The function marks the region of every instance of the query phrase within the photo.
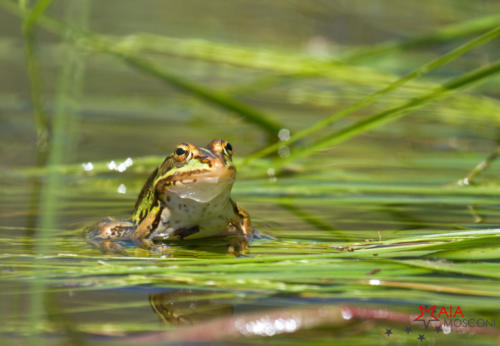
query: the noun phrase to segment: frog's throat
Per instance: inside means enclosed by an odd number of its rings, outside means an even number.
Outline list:
[[[218,175],[214,176],[208,175],[191,177],[181,180],[177,180],[175,184],[170,185],[164,196],[174,195],[181,199],[188,199],[200,203],[207,203],[220,196],[225,194],[229,198],[232,185],[234,180],[232,176],[222,176]]]

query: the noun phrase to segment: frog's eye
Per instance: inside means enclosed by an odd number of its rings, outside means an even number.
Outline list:
[[[179,162],[181,162],[185,160],[189,157],[190,151],[189,152],[189,147],[185,145],[179,145],[174,152],[174,159]]]
[[[233,150],[232,146],[229,142],[225,142],[224,145],[224,151],[228,156],[232,156],[232,150]]]

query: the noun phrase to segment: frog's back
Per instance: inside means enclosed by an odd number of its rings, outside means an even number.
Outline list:
[[[155,203],[157,199],[155,195],[154,184],[156,177],[160,176],[162,175],[173,167],[173,163],[171,159],[171,156],[167,156],[163,162],[151,173],[143,186],[139,194],[134,206],[134,210],[132,216],[132,220],[137,223],[143,220],[149,211],[153,208]]]

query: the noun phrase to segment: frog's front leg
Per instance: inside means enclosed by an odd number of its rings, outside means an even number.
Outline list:
[[[251,222],[250,217],[247,211],[242,208],[239,203],[233,202],[235,209],[236,212],[239,217],[239,222],[240,220],[239,226],[238,226],[242,233],[249,242],[253,237],[254,230],[251,225]]]
[[[106,218],[89,227],[84,230],[86,239],[89,243],[105,253],[116,253],[125,254],[125,251],[119,243],[121,241],[131,241],[135,231],[136,227],[134,223],[129,221],[120,221],[110,218]]]
[[[110,218],[106,218],[85,230],[87,243],[88,242],[100,250],[105,253],[114,253],[126,255],[126,252],[120,242],[130,242],[143,249],[148,250],[154,250],[163,253],[164,251],[163,247],[155,244],[147,237],[151,231],[144,223],[137,225],[131,221],[120,221]]]
[[[234,221],[229,224],[227,229],[228,253],[232,253],[236,256],[239,256],[248,251],[249,243],[253,237],[253,229],[251,225],[251,221],[248,212],[242,208],[239,204],[231,200],[236,217]]]

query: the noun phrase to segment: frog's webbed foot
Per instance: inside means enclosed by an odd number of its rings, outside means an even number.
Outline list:
[[[240,220],[239,225],[235,226],[245,235],[246,239],[250,242],[254,239],[267,240],[277,240],[277,238],[267,234],[263,233],[252,227],[250,219],[248,212],[241,207],[239,203],[233,202],[233,204],[235,211],[238,215]]]
[[[243,255],[248,252],[249,246],[249,242],[247,238],[245,236],[241,235],[233,235],[225,237],[228,244],[227,252],[236,256],[237,257],[239,257]]]

